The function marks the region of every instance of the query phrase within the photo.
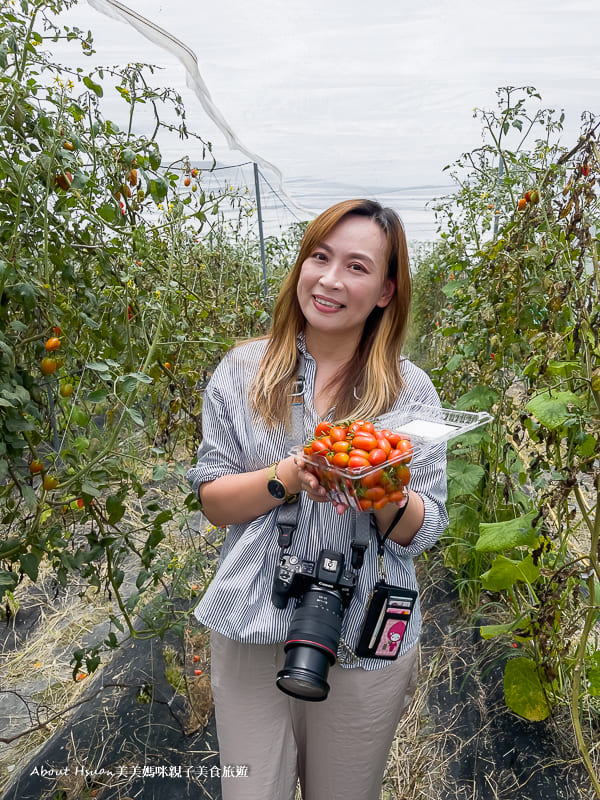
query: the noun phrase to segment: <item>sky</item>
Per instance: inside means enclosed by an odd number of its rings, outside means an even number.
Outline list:
[[[246,162],[248,153],[261,159],[261,169],[288,202],[316,212],[338,199],[361,194],[404,204],[404,223],[420,236],[433,229],[433,217],[424,213],[425,201],[446,193],[451,181],[442,168],[481,143],[481,124],[473,115],[474,107],[495,108],[497,87],[532,85],[542,94],[543,106],[565,110],[566,118],[563,140],[568,146],[576,140],[582,111],[600,111],[600,4],[595,0],[506,0],[501,4],[477,0],[423,0],[422,4],[385,0],[370,4],[360,0],[227,0],[191,3],[187,0],[131,0],[123,4],[178,38],[195,53],[208,96],[244,152],[235,149],[208,116],[197,96],[186,85],[186,70],[176,57],[123,22],[110,18],[97,9],[110,6],[110,0],[82,0],[64,17],[68,24],[93,30],[97,62],[108,64],[145,61],[164,67],[156,81],[182,90],[190,126],[211,141],[220,164]],[[59,46],[57,52],[65,61],[74,58],[87,65],[75,48]]]

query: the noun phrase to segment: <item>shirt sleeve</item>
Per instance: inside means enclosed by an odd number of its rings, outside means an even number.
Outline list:
[[[227,380],[227,364],[221,361],[205,389],[202,408],[202,441],[198,449],[196,464],[189,469],[186,476],[196,496],[199,488],[204,483],[225,475],[244,472],[243,449],[232,420],[231,409],[227,402],[222,389]]]

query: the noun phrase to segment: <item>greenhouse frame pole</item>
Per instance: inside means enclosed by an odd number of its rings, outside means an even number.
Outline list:
[[[264,292],[265,302],[268,302],[268,289],[265,252],[261,204],[258,165],[254,161],[253,165],[254,171],[255,190],[257,206],[259,233],[261,257],[264,287]]]

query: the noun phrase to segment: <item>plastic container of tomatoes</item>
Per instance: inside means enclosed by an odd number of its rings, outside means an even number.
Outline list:
[[[413,454],[413,445],[407,437],[391,430],[376,428],[371,422],[358,421],[345,425],[332,425],[324,422],[316,428],[314,437],[304,445],[293,447],[291,453],[302,456],[307,469],[314,474],[325,489],[330,500],[335,503],[342,503],[358,511],[376,510],[391,502],[396,503],[405,498],[410,477],[410,464]]]
[[[306,468],[316,476],[332,502],[343,503],[360,512],[382,508],[389,503],[397,503],[406,495],[410,477],[410,463],[416,453],[484,425],[493,418],[485,412],[468,412],[414,403],[402,411],[384,415],[375,422],[360,420],[344,423],[323,422],[318,425],[310,442],[292,448],[292,453],[303,457]]]

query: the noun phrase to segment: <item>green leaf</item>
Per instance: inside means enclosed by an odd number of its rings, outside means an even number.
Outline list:
[[[108,394],[105,390],[97,390],[90,392],[87,396],[87,400],[92,403],[97,404],[106,401]]]
[[[145,424],[142,416],[138,410],[133,408],[127,407],[126,410],[128,414],[135,424],[141,427]]]
[[[541,721],[547,718],[550,712],[542,684],[540,680],[535,662],[528,658],[520,657],[508,661],[505,668],[504,679],[504,686],[505,702],[510,709],[520,716],[531,721]]]
[[[554,430],[562,426],[572,414],[571,406],[580,406],[580,400],[576,395],[570,392],[549,392],[549,391],[532,398],[527,405],[526,408],[542,425],[550,430]]]
[[[38,577],[39,558],[32,553],[25,553],[20,556],[21,569],[34,582],[36,582]]]
[[[154,467],[153,471],[152,480],[155,481],[161,481],[167,476],[168,472],[168,465],[164,464],[159,464]]]
[[[510,622],[502,624],[493,624],[480,626],[480,634],[483,639],[489,639],[512,632],[517,623],[518,622],[514,620]]]
[[[516,561],[508,558],[502,555],[498,555],[494,561],[490,569],[481,575],[482,585],[484,589],[491,591],[500,591],[505,590],[511,587],[518,581],[522,581],[532,585],[539,576],[540,571],[539,567],[534,564],[532,555],[529,555],[521,561]]]
[[[483,468],[479,465],[473,464],[463,459],[450,459],[447,465],[448,489],[448,498],[451,499],[458,496],[468,494],[473,494],[479,485],[485,474]]]
[[[534,546],[537,536],[536,529],[532,527],[532,522],[536,516],[536,512],[530,512],[529,514],[510,520],[494,523],[480,523],[479,528],[480,536],[475,546],[476,552],[500,552],[504,550],[522,546]]]
[[[110,495],[106,501],[106,508],[108,515],[108,522],[113,525],[121,520],[126,510],[125,506],[119,497],[115,495]]]
[[[459,367],[463,360],[463,354],[456,353],[450,358],[445,367],[446,372],[452,372]]]
[[[499,398],[498,392],[490,387],[484,386],[476,386],[468,392],[459,397],[456,403],[457,410],[481,410],[488,411]]]
[[[102,86],[93,82],[89,76],[85,76],[83,79],[83,82],[86,87],[92,91],[99,97],[103,97],[103,90]]]

